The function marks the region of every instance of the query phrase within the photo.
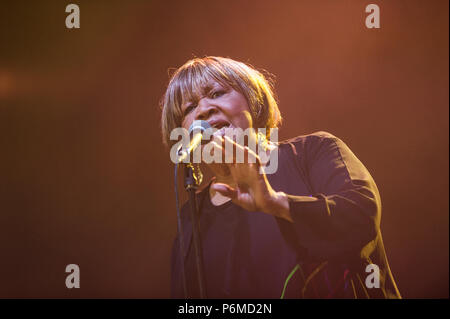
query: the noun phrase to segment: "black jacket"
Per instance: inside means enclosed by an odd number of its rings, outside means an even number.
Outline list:
[[[230,201],[220,206],[213,206],[209,197],[209,187],[198,193],[200,231],[202,239],[207,296],[211,298],[401,298],[388,265],[380,230],[381,206],[380,196],[375,182],[365,167],[345,144],[338,138],[326,132],[317,132],[279,143],[278,170],[273,174],[267,176],[270,183],[276,191],[283,191],[288,195],[293,223],[259,212],[248,212]],[[185,248],[184,257],[189,297],[198,297],[197,277],[191,241],[192,229],[187,205],[183,206],[181,214]],[[181,263],[178,236],[173,243],[171,292],[173,298],[184,298],[181,276]],[[374,272],[379,268],[379,288],[373,285],[377,283]]]

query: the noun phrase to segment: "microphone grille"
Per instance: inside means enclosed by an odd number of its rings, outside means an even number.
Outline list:
[[[202,133],[206,130],[211,128],[211,126],[207,121],[201,120],[195,120],[191,125],[189,129],[189,133],[192,133],[195,129],[195,131],[199,131]]]

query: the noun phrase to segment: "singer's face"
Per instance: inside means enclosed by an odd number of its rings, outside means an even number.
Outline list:
[[[252,121],[248,104],[244,95],[230,87],[217,82],[213,82],[203,88],[202,92],[197,92],[192,99],[183,101],[182,107],[182,111],[184,115],[182,125],[187,130],[194,120],[203,120],[208,122],[213,127],[219,129],[223,127],[230,127],[246,129],[252,126]]]

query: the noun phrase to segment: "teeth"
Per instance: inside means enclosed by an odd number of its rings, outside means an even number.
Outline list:
[[[224,125],[222,126],[218,125],[220,126],[215,126],[213,127],[220,130],[221,129],[229,128],[233,126],[230,124],[228,125]]]
[[[227,126],[218,127],[214,127],[217,131],[214,133],[222,136],[224,136],[226,132],[225,130],[232,127],[231,125],[225,125]]]

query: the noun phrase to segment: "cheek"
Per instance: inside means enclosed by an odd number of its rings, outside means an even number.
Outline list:
[[[236,112],[234,113],[235,125],[244,129],[251,127],[253,127],[253,122],[249,107],[246,100],[243,96],[242,98],[238,104],[241,107],[235,108]]]
[[[241,94],[237,92],[233,92],[233,98],[230,104],[232,107],[230,108],[232,120],[234,126],[244,129],[251,127],[253,127],[253,123],[248,103],[245,97]]]
[[[181,126],[187,130],[188,130],[191,125],[193,121],[193,117],[192,114],[189,114],[189,115],[185,117],[181,124]]]
[[[253,127],[253,123],[251,115],[249,110],[242,110],[242,111],[239,118],[239,127],[245,129]]]

